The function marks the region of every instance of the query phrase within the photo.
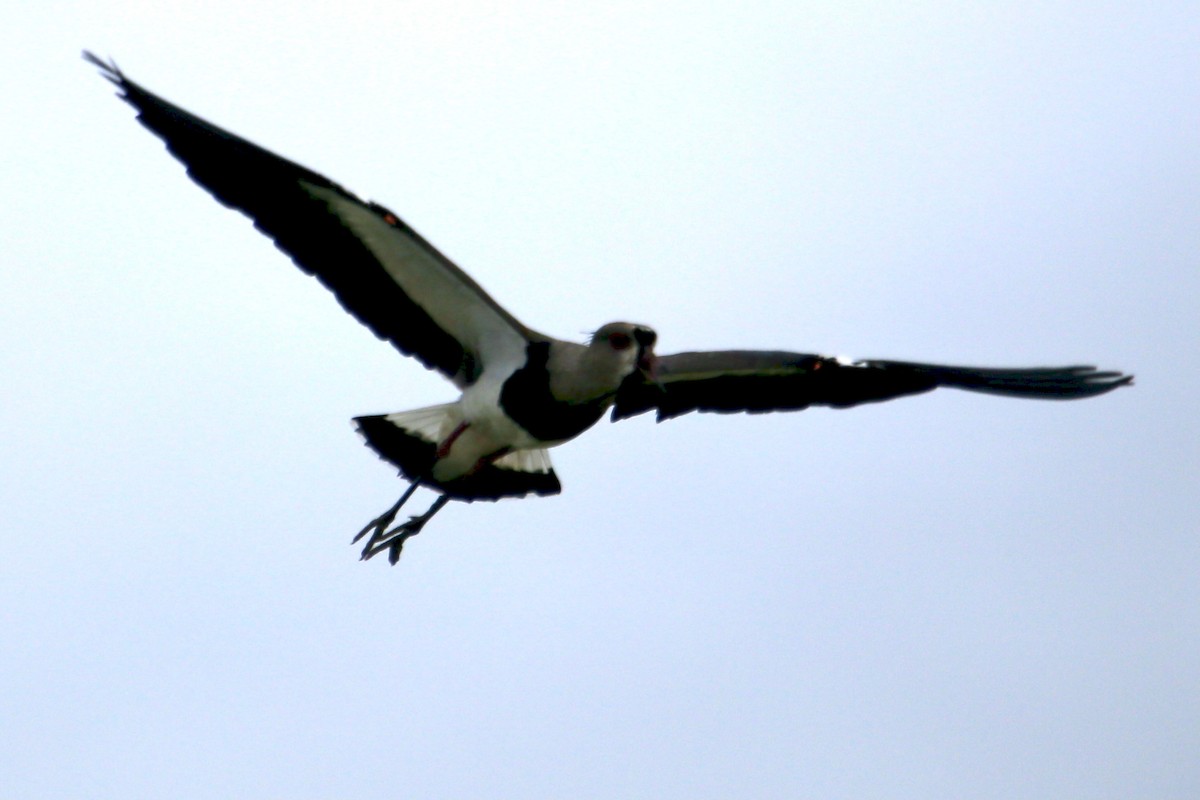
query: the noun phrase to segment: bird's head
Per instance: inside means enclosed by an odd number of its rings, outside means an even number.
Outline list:
[[[647,326],[624,322],[612,322],[603,326],[593,333],[590,342],[590,347],[604,352],[607,357],[615,359],[621,366],[619,372],[627,376],[639,372],[649,381],[655,381],[658,361],[654,351],[657,335],[655,331]]]

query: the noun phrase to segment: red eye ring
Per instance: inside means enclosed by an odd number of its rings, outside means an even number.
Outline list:
[[[628,349],[632,344],[632,339],[630,335],[622,332],[616,332],[609,335],[608,339],[611,347],[615,350],[619,351]]]

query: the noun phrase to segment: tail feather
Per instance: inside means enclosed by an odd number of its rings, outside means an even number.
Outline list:
[[[553,471],[548,451],[544,449],[522,450],[512,452],[496,460],[494,465],[498,468],[521,472],[534,473],[549,473]]]
[[[382,458],[397,467],[402,475],[411,481],[422,480],[429,474],[437,455],[438,433],[451,419],[448,407],[440,406],[397,414],[356,417],[354,421],[366,444]]]
[[[463,419],[458,403],[450,403],[388,414],[383,417],[389,423],[432,444],[436,444],[443,440]]]

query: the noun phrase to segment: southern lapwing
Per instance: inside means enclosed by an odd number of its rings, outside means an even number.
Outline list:
[[[242,212],[302,269],[330,288],[344,308],[379,337],[448,377],[462,392],[454,403],[354,420],[366,443],[411,482],[398,501],[353,538],[367,537],[362,558],[387,550],[394,565],[406,540],[417,533],[450,500],[470,501],[555,494],[562,490],[546,451],[591,428],[610,408],[613,422],[654,409],[660,422],[695,410],[725,413],[800,410],[814,405],[841,408],[949,387],[1015,397],[1066,399],[1091,397],[1130,383],[1133,377],[1088,366],[1008,369],[957,367],[883,360],[850,361],[817,355],[767,351],[691,352],[656,356],[656,333],[649,326],[624,322],[603,324],[585,345],[553,338],[526,327],[496,302],[479,285],[387,208],[361,199],[324,176],[282,158],[197,117],[142,88],[113,64],[86,52],[83,56],[120,89],[119,95],[137,110],[139,119],[186,166],[188,174],[220,202]],[[427,512],[392,527],[398,511],[420,485],[440,493]]]

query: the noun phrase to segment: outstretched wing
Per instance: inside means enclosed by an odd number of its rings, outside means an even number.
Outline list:
[[[757,351],[686,352],[660,358],[653,383],[637,372],[619,389],[612,417],[614,421],[655,409],[659,421],[697,410],[724,413],[800,410],[815,405],[841,408],[949,387],[1010,396],[1053,399],[1070,399],[1094,396],[1132,382],[1132,377],[1116,372],[1103,372],[1089,366],[1013,369],[958,367],[895,361],[873,360],[848,363],[829,357],[783,352]]]
[[[139,121],[164,141],[169,151],[185,164],[188,174],[219,201],[242,212],[304,271],[315,276],[334,293],[344,308],[381,338],[390,341],[399,351],[441,371],[461,387],[472,383],[488,360],[520,358],[530,340],[546,338],[525,327],[487,295],[480,286],[394,214],[378,204],[363,201],[329,179],[213,125],[151,93],[129,79],[115,66],[85,51],[84,56],[120,89],[120,96],[137,110]]]

